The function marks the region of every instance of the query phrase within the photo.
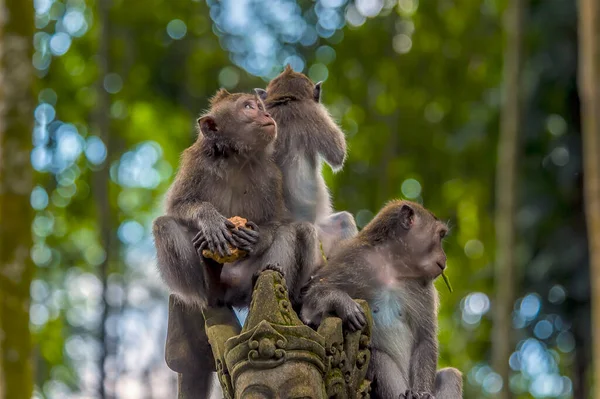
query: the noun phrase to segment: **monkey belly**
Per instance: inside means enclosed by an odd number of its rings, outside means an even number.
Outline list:
[[[323,178],[320,172],[321,167],[316,165],[320,160],[312,161],[305,156],[298,156],[291,160],[289,165],[282,169],[287,171],[284,175],[284,188],[286,204],[294,216],[294,220],[301,221],[307,221],[313,223],[327,216],[331,213],[331,201]]]
[[[402,372],[402,377],[406,379],[408,384],[409,372],[409,367],[413,346],[415,341],[413,333],[406,320],[401,300],[398,294],[392,290],[382,290],[380,293],[370,304],[373,320],[372,345],[376,349],[388,354]]]
[[[229,289],[238,289],[242,290],[250,288],[253,271],[248,270],[251,266],[250,262],[241,261],[231,263],[225,263],[222,268],[220,276],[220,281]]]

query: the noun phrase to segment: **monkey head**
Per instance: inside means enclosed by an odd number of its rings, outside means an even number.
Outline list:
[[[255,91],[263,101],[268,104],[289,100],[307,100],[314,101],[318,103],[321,99],[321,90],[322,82],[314,83],[305,75],[294,71],[288,63],[282,73],[268,83],[267,90],[261,89],[255,89]]]
[[[232,94],[221,88],[210,101],[210,110],[197,121],[201,134],[205,139],[212,140],[227,144],[241,152],[246,151],[251,152],[263,150],[276,141],[277,129],[274,119],[266,112],[262,100],[255,94],[236,93]]]
[[[380,247],[390,251],[395,267],[399,268],[398,274],[417,278],[434,279],[440,275],[446,267],[446,256],[442,246],[442,241],[448,231],[448,226],[419,204],[408,201],[397,200],[389,203],[360,233],[374,248]]]

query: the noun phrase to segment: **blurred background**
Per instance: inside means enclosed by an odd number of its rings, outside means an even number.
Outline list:
[[[352,211],[360,228],[391,198],[405,198],[421,202],[452,226],[445,245],[453,294],[440,282],[440,366],[452,365],[464,371],[465,398],[590,398],[592,385],[591,280],[583,183],[595,173],[583,173],[582,94],[578,89],[578,65],[586,39],[578,13],[591,20],[595,0],[220,0],[3,0],[0,9],[0,113],[0,397],[12,399],[49,398],[175,398],[176,377],[164,364],[168,293],[157,275],[150,224],[162,211],[163,196],[175,174],[180,153],[195,140],[195,120],[217,88],[246,92],[264,86],[288,64],[316,81],[325,80],[323,100],[346,133],[350,151],[344,170],[334,175],[328,167],[323,168],[337,209]]]

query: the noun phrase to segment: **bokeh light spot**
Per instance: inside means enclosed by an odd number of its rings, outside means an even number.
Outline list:
[[[120,75],[116,73],[110,73],[105,76],[104,81],[104,87],[106,91],[112,94],[116,94],[117,93],[122,89],[123,85],[123,81]]]
[[[547,320],[542,320],[538,322],[537,322],[534,328],[534,335],[539,339],[545,339],[549,338],[552,334],[553,330],[553,325]]]
[[[522,299],[520,306],[520,311],[521,315],[527,319],[534,319],[537,315],[541,307],[541,303],[539,297],[535,294],[529,294]]]
[[[40,186],[36,186],[31,192],[30,201],[32,208],[38,210],[42,210],[46,208],[48,204],[49,200],[48,195],[45,189]]]
[[[416,179],[410,178],[403,181],[401,185],[401,191],[403,195],[407,198],[411,199],[415,199],[421,195],[422,188],[420,183]]]
[[[569,160],[569,152],[565,147],[561,146],[556,148],[552,151],[552,152],[550,156],[553,163],[558,166],[564,166],[568,164]]]
[[[355,0],[356,9],[357,9],[359,13],[366,17],[375,17],[380,13],[383,8],[384,4],[383,0]]]
[[[329,73],[328,69],[324,64],[318,63],[313,65],[309,68],[308,75],[313,81],[313,82],[324,81],[327,79]]]
[[[187,31],[187,27],[184,21],[179,19],[175,19],[170,21],[167,25],[167,33],[172,39],[179,40],[186,36]]]
[[[402,33],[394,36],[392,43],[393,48],[397,53],[402,54],[408,53],[412,47],[412,40],[407,34]]]
[[[38,101],[43,103],[47,103],[53,106],[56,105],[57,98],[57,94],[56,93],[53,89],[49,88],[41,89],[38,95]]]
[[[69,50],[71,43],[71,37],[66,33],[62,32],[58,32],[51,37],[49,44],[51,52],[56,56],[60,56],[64,54]]]
[[[126,221],[120,225],[118,231],[118,235],[121,241],[126,244],[131,245],[137,244],[143,238],[144,234],[144,229],[141,224],[135,221]]]
[[[559,304],[563,302],[565,300],[566,296],[566,292],[563,286],[559,285],[554,285],[550,290],[548,294],[548,301],[554,304]]]
[[[550,114],[546,120],[546,127],[552,135],[557,137],[562,135],[566,133],[567,128],[567,124],[563,117],[559,115],[555,114]]]
[[[358,227],[361,228],[365,226],[372,220],[373,216],[374,216],[372,212],[366,209],[361,209],[363,210],[358,211],[355,218]]]
[[[471,258],[472,259],[476,259],[481,258],[484,252],[484,245],[481,241],[476,239],[472,239],[472,240],[467,241],[464,247],[464,251],[467,257]]]
[[[34,112],[34,116],[37,122],[42,125],[46,125],[53,121],[55,117],[56,113],[54,108],[51,104],[43,103],[36,107]]]
[[[324,45],[325,46],[321,46],[317,49],[315,54],[318,61],[324,64],[328,64],[334,61],[336,57],[336,53],[334,49],[330,46]]]
[[[502,389],[503,383],[502,379],[499,374],[494,372],[490,372],[484,379],[482,383],[482,387],[487,393],[494,394],[498,393]]]
[[[231,89],[235,88],[238,84],[240,79],[240,75],[237,69],[231,66],[227,66],[220,71],[218,76],[219,82],[221,86],[227,89]]]
[[[557,337],[556,343],[559,350],[564,353],[568,353],[572,352],[575,348],[575,340],[573,336],[570,332],[566,331],[560,333]]]

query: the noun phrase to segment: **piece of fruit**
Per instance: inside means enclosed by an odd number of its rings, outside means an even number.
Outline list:
[[[202,256],[208,258],[212,259],[221,264],[234,262],[247,256],[247,252],[234,247],[230,245],[229,246],[231,253],[230,255],[226,255],[222,257],[218,254],[214,253],[207,249],[202,250]],[[234,224],[236,229],[240,227],[246,227],[247,219],[237,216],[235,216],[228,219],[230,221]]]

